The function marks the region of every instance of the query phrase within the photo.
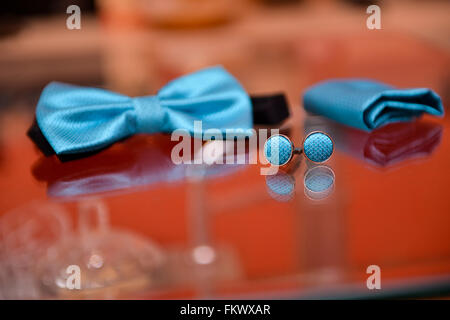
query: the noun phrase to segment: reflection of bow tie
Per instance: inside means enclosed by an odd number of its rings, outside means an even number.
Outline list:
[[[169,182],[179,181],[185,178],[187,174],[187,165],[175,165],[170,158],[171,150],[179,142],[174,142],[160,134],[150,136],[136,135],[122,143],[118,143],[100,153],[74,161],[62,163],[53,157],[42,157],[33,165],[32,174],[39,181],[47,182],[47,195],[53,198],[70,199],[98,194],[135,191],[141,188],[146,188],[158,183],[163,184]],[[232,174],[244,166],[243,165],[233,164],[214,164],[209,166],[204,166],[206,178]],[[188,166],[193,169],[192,165]]]
[[[212,67],[175,79],[162,88],[156,95],[133,98],[101,89],[74,86],[55,82],[49,84],[43,91],[36,109],[36,120],[44,136],[56,154],[70,154],[94,151],[137,133],[171,132],[177,129],[183,129],[193,134],[195,120],[202,121],[202,129],[217,128],[223,133],[238,134],[237,129],[248,129],[252,127],[252,119],[251,100],[237,80],[221,67]]]

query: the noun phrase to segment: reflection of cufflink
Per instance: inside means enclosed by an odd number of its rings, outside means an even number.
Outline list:
[[[324,165],[320,165],[309,169],[305,174],[304,179],[304,188],[305,193],[310,199],[315,200],[319,200],[323,199],[327,197],[332,193],[334,185],[335,177],[334,173],[332,169]]]
[[[307,197],[312,200],[322,200],[328,197],[334,189],[335,176],[333,170],[327,166],[323,165],[317,165],[307,170],[304,176],[304,192]],[[296,180],[293,173],[297,170],[298,166],[286,172],[284,170],[280,170],[274,175],[269,175],[265,177],[266,181],[267,190],[270,196],[274,199],[281,202],[285,202],[290,200],[294,197]]]
[[[264,154],[269,163],[273,165],[280,166],[284,165],[289,162],[294,154],[304,153],[309,160],[315,163],[321,163],[327,161],[331,156],[334,149],[334,145],[332,139],[325,133],[318,130],[307,135],[303,142],[303,149],[295,148],[292,142],[287,136],[279,134],[269,137],[266,141],[264,147]]]
[[[270,196],[274,199],[280,202],[285,202],[290,200],[293,198],[295,191],[295,178],[291,174],[281,171],[281,170],[274,175],[267,175],[265,178],[266,182],[267,190]]]

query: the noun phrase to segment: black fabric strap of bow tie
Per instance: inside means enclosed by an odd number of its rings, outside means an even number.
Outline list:
[[[275,95],[251,96],[253,115],[253,119],[254,125],[267,125],[271,126],[279,124],[289,117],[289,108],[284,94],[273,94]],[[36,119],[35,119],[27,132],[28,136],[42,152],[47,157],[55,154],[55,152],[43,134],[38,125]],[[58,155],[59,160],[63,162],[79,159],[95,154],[106,148],[90,152],[86,152],[77,154]]]
[[[275,125],[279,124],[289,117],[289,110],[285,95],[283,94],[274,94],[276,95],[254,96],[250,96],[253,108],[253,119],[254,125]]]

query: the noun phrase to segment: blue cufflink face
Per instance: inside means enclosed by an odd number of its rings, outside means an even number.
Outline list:
[[[334,145],[332,139],[324,132],[317,131],[309,134],[305,139],[303,143],[303,149],[295,149],[293,144],[288,137],[279,134],[273,135],[267,139],[264,148],[264,154],[269,163],[276,166],[282,166],[290,161],[294,153],[301,153],[302,151],[309,160],[315,163],[321,163],[327,161],[331,156],[334,149]]]
[[[326,134],[322,132],[313,132],[308,135],[305,139],[303,145],[303,150],[306,157],[313,162],[320,163],[325,161],[329,159],[333,152],[334,147],[333,142],[330,137]]]
[[[294,149],[292,142],[286,136],[282,135],[273,135],[266,140],[264,147],[264,154],[266,158],[272,165],[281,166],[287,163],[291,159]]]

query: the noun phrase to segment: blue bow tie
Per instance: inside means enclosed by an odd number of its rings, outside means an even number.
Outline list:
[[[53,82],[46,86],[41,95],[36,110],[36,119],[42,133],[57,155],[74,154],[99,150],[119,140],[137,133],[171,132],[177,129],[183,129],[194,135],[194,121],[202,121],[202,131],[212,128],[235,135],[242,135],[242,131],[253,127],[251,99],[237,80],[222,67],[211,67],[181,77],[170,82],[155,95],[132,98],[102,89],[82,87]]]
[[[369,131],[390,123],[402,121],[409,121],[426,113],[438,116],[442,116],[444,112],[441,100],[437,94],[428,88],[397,89],[383,83],[367,80],[340,79],[324,81],[309,88],[304,94],[303,101],[305,110],[321,115],[343,124],[364,130]]]

